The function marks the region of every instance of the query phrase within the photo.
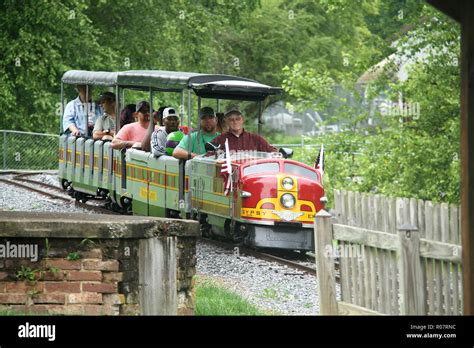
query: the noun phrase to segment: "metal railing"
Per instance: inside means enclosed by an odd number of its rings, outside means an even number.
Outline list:
[[[15,170],[19,169],[32,170],[58,169],[58,147],[59,135],[39,133],[8,130],[0,130],[0,156],[2,156],[2,160],[0,164],[2,170]],[[362,144],[354,143],[351,150],[342,150],[340,144],[324,143],[326,151],[334,153],[341,153],[354,156],[359,154],[359,150]],[[303,135],[300,143],[288,144],[274,144],[277,148],[282,147],[292,147],[299,150],[315,148],[315,152],[320,147],[321,143],[311,143],[306,141]]]
[[[277,148],[286,147],[299,149],[310,148],[315,148],[319,149],[321,146],[321,144],[324,144],[325,150],[331,152],[339,154],[356,155],[361,155],[361,149],[366,145],[364,142],[350,141],[344,144],[331,142],[327,142],[322,140],[318,142],[311,141],[311,142],[306,141],[304,136],[301,136],[301,141],[298,143],[285,143],[271,144]],[[345,147],[350,147],[352,150],[344,150]]]
[[[58,135],[38,133],[7,130],[0,130],[0,153],[2,157],[1,169],[6,170],[15,170],[19,169],[30,170],[40,170],[57,169],[58,165],[58,157],[59,137]]]

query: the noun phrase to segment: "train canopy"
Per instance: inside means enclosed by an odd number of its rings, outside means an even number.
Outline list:
[[[118,73],[116,72],[89,71],[79,70],[71,70],[64,73],[61,81],[66,84],[85,85],[113,86],[117,85],[117,79]]]
[[[277,87],[273,87],[258,83],[257,81],[246,78],[229,75],[215,74],[205,74],[186,72],[179,72],[156,70],[135,70],[120,72],[97,72],[77,70],[66,71],[62,78],[62,82],[68,84],[81,84],[107,86],[116,86],[141,90],[152,90],[173,92],[179,92],[185,89],[192,89],[199,96],[203,98],[233,99],[255,101],[259,101],[264,99],[270,95],[275,95],[281,93],[282,89]]]

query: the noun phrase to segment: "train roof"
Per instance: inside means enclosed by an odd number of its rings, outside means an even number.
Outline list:
[[[90,71],[78,70],[71,70],[64,73],[62,77],[62,82],[67,84],[84,85],[91,85],[112,86],[116,85],[118,73],[116,72]]]
[[[262,100],[270,95],[275,95],[281,93],[282,89],[278,87],[272,87],[247,78],[229,75],[217,74],[206,74],[187,72],[181,72],[157,70],[134,70],[119,72],[111,72],[74,70],[70,70],[65,73],[62,78],[62,82],[68,84],[81,84],[105,86],[117,86],[142,90],[149,90],[149,89],[174,92],[179,92],[184,89],[192,89],[199,96],[203,98],[212,98],[246,100],[257,101]]]

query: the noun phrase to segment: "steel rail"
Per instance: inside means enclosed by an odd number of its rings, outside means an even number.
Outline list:
[[[42,190],[20,182],[21,181],[26,182],[32,184],[39,185],[52,190],[61,191],[61,189],[53,185],[45,183],[30,179],[23,178],[22,176],[42,174],[40,173],[23,173],[16,176],[11,179],[0,178],[0,182],[10,185],[19,187],[42,195],[47,197],[51,199],[58,200],[71,204],[73,203],[76,207],[79,207],[87,210],[96,212],[104,214],[109,214],[116,215],[117,213],[107,209],[100,207],[91,205],[84,203],[79,202],[72,198],[68,196],[63,195],[59,195],[54,193]]]
[[[227,242],[201,237],[201,240],[214,245],[230,250],[235,250],[235,248],[238,248],[239,255],[240,254],[252,256],[256,258],[285,265],[306,273],[316,276],[316,269],[312,267],[306,266],[296,262],[277,256],[267,253],[245,247]]]

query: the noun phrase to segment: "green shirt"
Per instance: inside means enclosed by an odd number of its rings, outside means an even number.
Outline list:
[[[200,135],[200,145],[199,152],[198,154],[197,143],[198,145],[197,140],[198,132],[196,131],[191,133],[191,152],[194,153],[201,155],[206,153],[205,147],[205,143],[206,143],[211,141],[221,133],[217,132],[213,134],[205,133],[201,132]],[[188,141],[189,135],[186,135],[180,142],[177,146],[187,151],[188,151]]]

